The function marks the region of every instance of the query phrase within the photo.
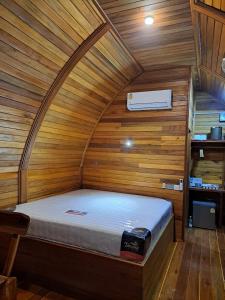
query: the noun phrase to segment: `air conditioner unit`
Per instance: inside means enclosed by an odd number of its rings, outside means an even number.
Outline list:
[[[128,110],[132,111],[145,110],[152,110],[171,109],[172,107],[172,90],[159,90],[157,91],[152,91],[140,92],[128,93],[127,96],[127,106]]]

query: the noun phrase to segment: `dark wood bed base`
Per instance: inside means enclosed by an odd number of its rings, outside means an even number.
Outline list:
[[[19,277],[23,278],[27,276],[30,280],[54,290],[66,293],[80,299],[113,300],[150,300],[153,296],[158,283],[167,265],[174,246],[174,219],[172,218],[165,229],[161,237],[157,243],[147,261],[142,265],[122,260],[122,259],[75,248],[31,238],[22,238],[15,264],[14,273]],[[6,237],[0,235],[0,260],[2,265],[4,260],[6,248],[8,241]]]

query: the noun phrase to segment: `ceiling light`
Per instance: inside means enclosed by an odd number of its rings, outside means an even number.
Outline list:
[[[149,16],[145,18],[144,21],[146,25],[152,25],[154,22],[154,17],[150,16]]]

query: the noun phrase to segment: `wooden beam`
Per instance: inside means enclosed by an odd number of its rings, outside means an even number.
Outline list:
[[[199,66],[201,62],[201,50],[200,33],[199,26],[198,13],[195,11],[193,9],[194,0],[190,0],[191,11],[192,19],[193,32],[194,36],[195,46],[197,69],[199,83],[199,87],[201,90],[201,75],[200,71]]]
[[[27,199],[27,195],[26,190],[27,180],[26,171],[29,164],[29,160],[31,155],[34,143],[39,130],[46,114],[52,102],[52,101],[67,78],[76,65],[95,43],[107,32],[111,29],[111,25],[108,23],[104,23],[97,28],[74,52],[67,62],[65,64],[58,74],[45,96],[38,111],[30,130],[25,146],[23,150],[19,167],[19,197],[18,202],[21,203],[25,202]]]
[[[223,24],[225,24],[225,13],[213,7],[207,5],[203,3],[198,2],[196,3],[195,1],[191,0],[191,9],[192,9],[197,12],[208,16]]]

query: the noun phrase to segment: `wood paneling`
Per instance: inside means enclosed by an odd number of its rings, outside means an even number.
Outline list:
[[[216,98],[204,92],[195,92],[194,96],[195,100],[196,110],[194,116],[194,127],[193,134],[205,134],[210,133],[210,128],[212,127],[219,126],[223,128],[223,134],[225,134],[225,123],[219,121],[219,114],[225,110],[225,105],[222,103]]]
[[[199,31],[198,38],[196,42],[198,44],[199,52],[200,57],[198,63],[201,81],[201,90],[209,93],[221,100],[223,103],[225,100],[225,74],[223,72],[221,67],[225,52],[225,13],[220,12],[210,7],[205,5],[195,4],[193,0],[191,0],[193,10],[192,14],[196,24],[194,29]],[[221,7],[222,1],[202,1],[209,5],[214,6]]]
[[[0,172],[2,177],[1,184],[1,197],[0,206],[6,206],[17,202],[18,189],[17,184],[17,175],[18,167],[26,139],[36,114],[45,94],[51,85],[60,69],[72,53],[88,35],[88,33],[78,39],[68,33],[64,35],[64,40],[62,40],[63,26],[61,30],[54,21],[45,15],[56,14],[54,5],[48,4],[45,8],[45,12],[42,11],[42,7],[40,2],[30,1],[1,1],[0,8],[0,47],[0,104],[1,108],[0,119]],[[67,12],[62,6],[62,14]],[[36,12],[35,16],[30,13],[35,10]],[[78,35],[74,28],[73,30],[74,34]]]
[[[142,263],[136,263],[124,260],[119,257],[115,257],[101,253],[85,249],[63,245],[38,239],[25,237],[21,238],[17,256],[14,268],[14,272],[19,279],[26,278],[42,285],[60,292],[65,291],[75,298],[86,300],[100,299],[105,300],[147,300],[152,299],[160,278],[165,272],[175,245],[174,240],[174,218],[172,217],[160,237],[146,261]],[[0,238],[0,267],[3,262],[9,239],[1,233]],[[51,259],[49,259],[49,253],[51,253]],[[129,289],[125,288],[129,286]]]
[[[199,2],[201,2],[205,4],[215,8],[217,9],[225,12],[225,0],[199,0]]]
[[[185,149],[188,104],[189,78],[190,73],[188,68],[182,68],[162,72],[161,71],[147,72],[140,76],[118,96],[103,116],[97,127],[89,147],[85,158],[83,176],[83,185],[87,187],[148,195],[170,199],[174,202],[178,237],[181,237],[182,228],[183,206],[183,193],[178,191],[171,191],[162,189],[162,184],[164,181],[177,183],[180,178],[184,178],[185,166]],[[173,91],[173,110],[132,112],[127,110],[126,105],[126,98],[127,92],[141,91],[163,89],[168,89]],[[125,145],[127,140],[131,141],[132,145],[130,148]]]
[[[224,149],[214,149],[204,149],[204,159],[200,158],[199,153],[199,149],[193,149],[192,154],[193,163],[192,168],[191,175],[197,177],[203,178],[204,183],[211,183],[223,185],[225,173],[225,163],[224,165],[225,158],[224,153]],[[219,116],[220,112],[225,110],[225,106],[219,100],[212,96],[206,93],[202,92],[195,92],[195,96],[196,110],[194,116],[194,129],[193,134],[205,134],[210,133],[210,128],[217,126],[223,127],[223,134],[225,134],[225,123],[219,121]]]
[[[224,283],[224,279],[221,270],[221,249],[219,249],[218,240],[219,233],[213,230],[204,230],[195,228],[187,231],[187,239],[185,243],[178,243],[166,277],[159,295],[157,299],[191,300],[209,300],[216,299],[221,300],[225,298]]]
[[[73,189],[79,187],[81,183],[80,171],[80,167],[84,151],[90,135],[103,110],[112,100],[119,90],[138,74],[139,68],[130,56],[128,56],[126,50],[121,44],[115,34],[111,31],[103,36],[86,54],[75,67],[65,81],[49,107],[37,136],[30,160],[28,175],[28,200]]]
[[[204,150],[204,159],[199,158],[199,150],[197,150],[193,151],[192,157],[194,161],[192,169],[191,176],[198,177],[202,178],[204,183],[214,184],[218,184],[222,186],[223,186],[224,178],[224,172],[225,168],[224,159],[224,150],[214,149],[208,149]]]
[[[61,0],[57,1],[49,0],[43,1],[10,0],[0,2],[0,143],[0,187],[1,191],[0,202],[1,207],[9,206],[17,203],[18,195],[18,169],[25,144],[30,138],[34,121],[57,76],[75,52],[102,24],[106,22],[104,17],[98,10],[92,1]],[[78,169],[73,167],[78,165],[85,139],[90,135],[97,118],[121,87],[125,86],[130,79],[135,77],[141,69],[112,31],[91,49],[72,73],[65,83],[47,116],[36,146],[30,169],[35,170],[31,175],[40,180],[39,185],[44,191],[47,187],[41,183],[44,181],[48,182],[50,193],[77,186]],[[44,170],[37,171],[40,167],[39,162],[43,158]],[[49,182],[46,169],[47,163],[49,163]],[[51,137],[56,136],[55,132],[58,132],[57,139]],[[31,183],[31,192],[35,189]]]
[[[128,1],[122,0],[116,1],[100,0],[99,3],[119,32],[123,40],[129,48],[131,52],[142,65],[146,71],[155,68],[162,68],[180,65],[191,65],[195,64],[195,52],[190,9],[190,4],[188,0],[166,0]],[[144,18],[149,15],[154,16],[155,20],[154,25],[148,27],[144,23]]]
[[[225,298],[224,284],[225,264],[225,236],[224,229],[219,231],[196,229],[192,229],[187,232],[187,239],[185,243],[177,243],[173,256],[168,269],[168,272],[160,279],[157,290],[152,300],[166,300],[170,299],[183,300],[203,300],[207,299],[210,300],[214,299],[221,300]],[[18,291],[17,300],[30,300],[31,296],[43,300],[48,300],[52,299],[59,300],[71,300],[76,298],[64,297],[52,291],[46,290],[45,288],[31,284],[27,287],[22,286]],[[223,271],[221,273],[221,262]],[[205,290],[207,287],[207,296]]]

